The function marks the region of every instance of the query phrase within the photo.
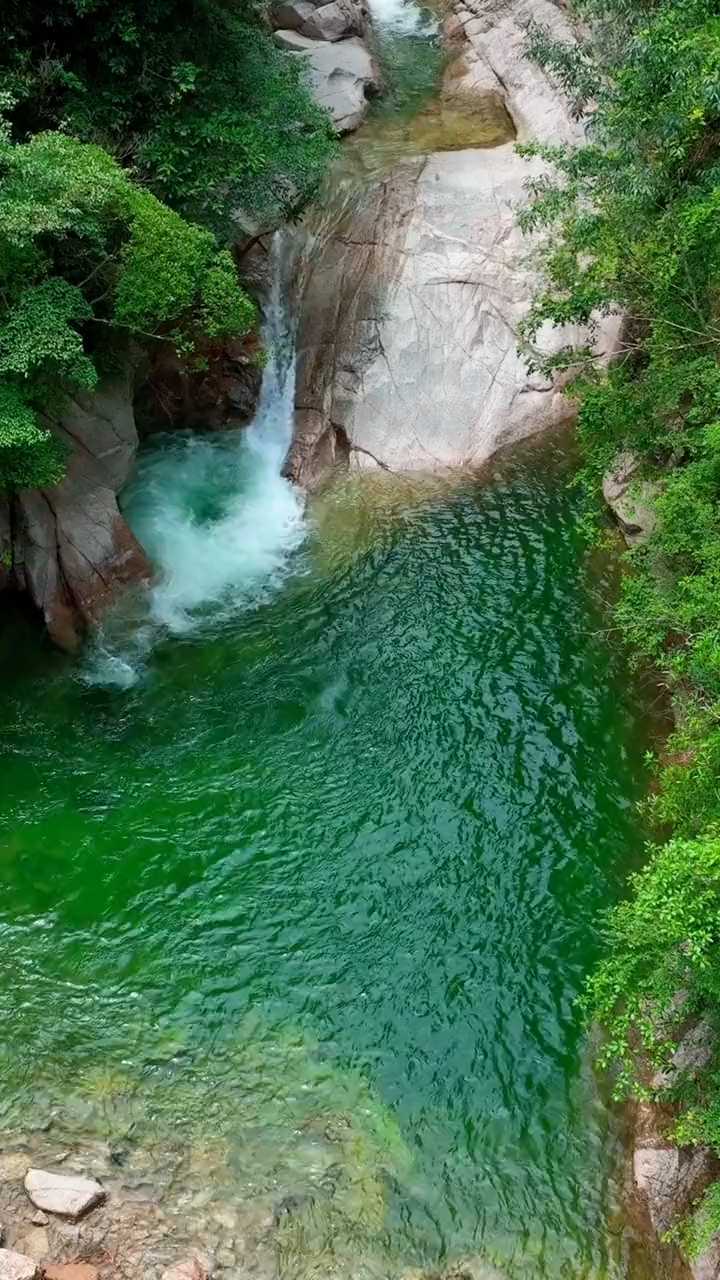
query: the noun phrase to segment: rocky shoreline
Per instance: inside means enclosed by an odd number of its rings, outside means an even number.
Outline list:
[[[635,1253],[648,1252],[649,1262],[648,1277],[664,1277],[668,1280],[717,1280],[720,1276],[720,1235],[716,1236],[698,1258],[687,1260],[672,1236],[720,1174],[720,1159],[710,1147],[678,1147],[671,1135],[680,1111],[675,1099],[682,1085],[692,1084],[697,1074],[710,1064],[717,1051],[717,1030],[703,1019],[683,1018],[683,993],[677,993],[678,1023],[667,1031],[677,1044],[669,1067],[665,1072],[640,1071],[649,1097],[626,1105],[628,1163],[626,1190],[628,1222],[638,1243]],[[636,457],[622,452],[603,478],[603,495],[627,547],[634,548],[650,538],[658,519],[652,504],[660,486],[642,477]],[[648,1258],[638,1257],[638,1273],[644,1277]]]
[[[0,1280],[212,1280],[299,1280],[322,1275],[322,1280],[355,1280],[355,1275],[328,1260],[320,1273],[318,1257],[294,1258],[287,1241],[294,1243],[294,1226],[308,1210],[308,1196],[285,1196],[276,1200],[241,1203],[212,1187],[212,1177],[198,1152],[193,1186],[188,1180],[177,1151],[121,1153],[100,1142],[62,1151],[41,1138],[0,1154]],[[440,1269],[402,1269],[392,1273],[399,1280],[504,1280],[494,1268],[480,1257],[460,1259]],[[361,1263],[362,1274],[386,1280],[387,1273]],[[48,1168],[28,1163],[40,1157]]]

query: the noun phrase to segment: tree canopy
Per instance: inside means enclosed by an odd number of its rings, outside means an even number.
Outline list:
[[[314,192],[335,145],[328,118],[313,102],[301,79],[299,62],[275,47],[250,6],[217,0],[60,0],[51,6],[24,0],[5,0],[5,37],[0,54],[3,83],[0,149],[0,489],[49,484],[62,474],[62,459],[45,419],[68,389],[93,389],[100,365],[132,337],[140,342],[171,341],[186,357],[203,344],[246,333],[255,321],[255,307],[239,282],[229,245],[241,226],[289,217]]]

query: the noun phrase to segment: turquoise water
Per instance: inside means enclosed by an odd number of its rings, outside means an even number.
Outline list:
[[[4,627],[4,728],[0,1012],[6,1035],[1,1063],[0,1129],[51,1116],[58,1136],[97,1132],[130,1148],[168,1141],[215,1151],[214,1177],[241,1199],[295,1195],[295,1221],[311,1215],[278,1264],[280,1275],[389,1277],[471,1255],[510,1280],[624,1276],[617,1224],[618,1140],[595,1081],[575,1001],[597,949],[601,911],[618,896],[642,841],[633,806],[642,791],[647,718],[606,635],[607,571],[585,560],[562,446],[522,448],[481,475],[450,483],[369,477],[337,488],[305,517],[290,503],[284,555],[243,592],[231,574],[206,601],[158,612],[126,656],[135,683],[100,685],[92,654],[78,663],[48,651],[20,618]],[[171,457],[169,503],[190,509],[194,529],[221,528],[252,470],[227,483],[231,441],[194,443],[181,439],[148,453],[129,509],[152,546],[146,495]]]

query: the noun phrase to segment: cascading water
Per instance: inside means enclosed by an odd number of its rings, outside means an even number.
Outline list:
[[[157,580],[141,605],[146,617],[133,619],[129,630],[126,610],[118,612],[98,634],[82,673],[89,683],[133,684],[138,677],[144,655],[161,635],[188,633],[265,600],[281,579],[292,554],[304,537],[303,502],[298,494],[279,472],[292,434],[294,387],[294,336],[286,302],[285,273],[289,244],[284,232],[276,232],[271,247],[272,281],[263,330],[267,360],[258,412],[249,428],[215,435],[165,434],[141,457],[135,479],[124,499],[125,516],[157,569]]]

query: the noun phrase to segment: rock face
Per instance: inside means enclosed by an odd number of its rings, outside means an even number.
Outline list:
[[[604,499],[613,512],[628,545],[638,545],[648,540],[657,526],[657,515],[654,508],[653,501],[661,491],[661,485],[656,482],[640,479],[638,473],[642,460],[625,450],[616,459],[612,467],[603,478],[602,488]]]
[[[0,541],[3,545],[3,583],[27,594],[42,615],[51,637],[61,648],[76,650],[88,625],[98,620],[121,586],[149,578],[150,567],[145,554],[120,513],[116,497],[128,477],[138,444],[132,405],[130,372],[107,381],[94,395],[75,398],[53,428],[68,450],[67,472],[61,483],[52,489],[20,491],[9,504],[0,502]]]
[[[666,1233],[680,1222],[697,1204],[710,1184],[720,1176],[720,1161],[709,1147],[678,1148],[668,1137],[676,1118],[676,1107],[664,1098],[682,1082],[691,1081],[710,1062],[717,1047],[717,1032],[707,1021],[701,1020],[685,1026],[668,1067],[664,1072],[655,1072],[648,1082],[660,1101],[639,1103],[633,1108],[632,1125],[634,1134],[631,1177],[632,1183],[628,1206],[631,1220],[642,1250],[654,1258],[655,1273],[677,1280],[717,1280],[720,1275],[720,1237],[715,1237],[702,1255],[692,1262],[685,1260],[676,1246],[664,1239]]]
[[[74,1175],[60,1175],[32,1168],[27,1171],[24,1182],[26,1192],[34,1205],[38,1208],[50,1213],[76,1220],[105,1199],[105,1193],[102,1187],[95,1179]]]
[[[362,39],[355,37],[343,39],[335,38],[331,44],[328,39],[313,39],[299,31],[277,30],[276,41],[305,59],[309,84],[316,101],[329,112],[337,132],[343,134],[357,128],[366,114],[370,98],[380,92],[380,74],[375,60]],[[332,5],[325,8],[334,9],[339,6]]]
[[[534,171],[508,144],[489,149],[438,152],[402,164],[346,205],[334,224],[307,229],[298,339],[297,426],[285,471],[295,482],[312,487],[337,459],[358,467],[385,466],[391,469],[431,469],[481,463],[501,446],[573,417],[573,406],[554,382],[530,375],[518,349],[518,326],[529,307],[538,281],[528,260],[532,246],[517,227],[517,209],[525,197],[525,184]],[[547,0],[507,5],[500,0],[477,0],[473,12],[463,6],[455,12],[453,42],[457,55],[446,76],[445,95],[456,105],[484,94],[503,104],[522,138],[531,132],[543,140],[571,140],[579,134],[562,94],[523,54],[524,24],[532,16],[572,39],[562,12]],[[539,345],[553,352],[577,335],[547,329]],[[610,323],[599,336],[597,352],[611,354],[618,326]]]
[[[701,1148],[680,1149],[674,1146],[645,1146],[636,1148],[633,1159],[633,1173],[636,1188],[646,1203],[653,1231],[659,1236],[663,1235],[702,1192],[717,1171],[717,1161],[708,1150]]]
[[[202,372],[192,371],[170,345],[156,352],[134,402],[135,417],[142,436],[158,430],[186,429],[223,430],[246,425],[252,418],[257,408],[262,382],[262,368],[259,358],[260,344],[256,334],[248,338],[224,342],[221,348],[207,354]]]

